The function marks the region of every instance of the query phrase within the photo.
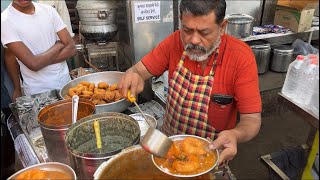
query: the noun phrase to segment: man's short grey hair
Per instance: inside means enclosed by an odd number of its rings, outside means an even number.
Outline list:
[[[223,21],[225,16],[226,8],[226,1],[224,0],[181,0],[180,5],[180,16],[182,17],[183,14],[191,14],[195,16],[202,16],[207,15],[213,11],[215,11],[214,12],[216,16],[216,22],[217,24],[221,24]]]

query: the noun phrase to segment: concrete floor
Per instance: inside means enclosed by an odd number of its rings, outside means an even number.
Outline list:
[[[260,157],[263,155],[269,154],[280,150],[283,148],[290,146],[298,146],[306,143],[311,127],[304,119],[294,112],[287,108],[282,104],[277,101],[279,96],[277,93],[281,91],[281,87],[276,89],[264,91],[261,94],[263,102],[262,123],[261,129],[257,137],[256,137],[251,141],[247,143],[241,144],[238,147],[238,155],[231,161],[229,163],[231,170],[237,179],[270,179],[269,174],[269,169],[265,162],[262,161]],[[280,81],[276,79],[273,81]]]

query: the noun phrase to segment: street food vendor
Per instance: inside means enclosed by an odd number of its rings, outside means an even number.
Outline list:
[[[180,6],[180,28],[161,42],[151,52],[144,56],[142,60],[126,71],[119,84],[122,95],[126,97],[127,89],[131,89],[131,97],[143,91],[144,81],[154,76],[159,76],[169,69],[169,85],[164,124],[160,130],[169,136],[177,134],[193,134],[214,140],[210,146],[211,149],[222,149],[219,164],[221,165],[228,161],[233,159],[237,152],[237,144],[249,141],[257,135],[260,129],[262,108],[258,82],[257,68],[254,55],[249,46],[243,42],[224,33],[225,27],[227,23],[224,19],[226,8],[226,0],[206,0],[198,1],[182,0]],[[240,112],[240,119],[237,124],[237,112]]]
[[[23,82],[23,86],[25,95],[31,95],[40,93],[55,89],[61,89],[65,84],[71,80],[68,67],[65,60],[75,55],[76,52],[75,45],[64,23],[59,15],[54,8],[48,5],[37,3],[31,1],[13,0],[6,10],[1,13],[1,39],[2,43],[12,55],[11,57],[17,57],[18,63],[13,61],[6,63],[8,72],[17,72],[21,71]],[[19,83],[19,78],[12,79],[14,84]]]

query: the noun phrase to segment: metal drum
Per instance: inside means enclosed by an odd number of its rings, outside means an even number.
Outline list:
[[[96,170],[101,164],[120,152],[124,149],[130,146],[138,144],[140,140],[140,131],[138,122],[131,117],[125,114],[108,112],[107,113],[103,113],[92,115],[82,119],[71,126],[66,135],[66,144],[70,154],[73,167],[77,174],[80,179],[93,179],[93,175]],[[97,149],[96,144],[96,139],[94,130],[93,125],[94,121],[98,121],[99,123],[101,135],[102,146],[101,150]]]
[[[51,161],[60,162],[69,165],[71,165],[69,156],[67,148],[65,142],[65,136],[68,129],[71,125],[72,121],[72,103],[71,99],[67,100],[63,100],[52,104],[45,107],[39,112],[38,116],[38,120],[44,140],[48,154],[48,156]],[[78,113],[77,120],[84,117],[88,116],[94,113],[95,109],[95,105],[90,101],[84,99],[80,99],[78,109]]]
[[[269,67],[270,57],[271,45],[267,41],[261,40],[256,41],[248,42],[248,44],[251,48],[255,56],[257,66],[258,70],[258,74],[262,74],[268,71]]]
[[[278,45],[272,47],[272,53],[271,64],[270,68],[272,71],[279,72],[287,72],[288,68],[288,67],[293,60],[293,53],[294,49],[290,46],[286,45]]]

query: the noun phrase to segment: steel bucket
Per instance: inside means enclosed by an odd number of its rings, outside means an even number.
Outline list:
[[[71,125],[72,121],[72,103],[71,99],[67,100],[63,100],[52,104],[45,107],[39,112],[38,116],[38,120],[40,127],[44,140],[46,147],[49,159],[52,161],[64,163],[64,164],[71,165],[70,159],[69,157],[68,150],[65,143],[65,136],[68,129]],[[95,109],[95,105],[91,101],[83,99],[80,99],[79,103],[77,120],[87,116],[94,113]]]
[[[125,114],[108,112],[107,113],[103,113],[92,115],[82,119],[71,126],[66,135],[66,144],[68,149],[71,156],[72,165],[77,174],[80,179],[93,179],[93,175],[96,170],[101,164],[120,152],[121,150],[133,145],[138,144],[140,140],[140,131],[138,122],[131,117]],[[96,144],[96,140],[95,133],[93,127],[93,121],[99,121],[101,135],[102,147],[101,152],[97,149]]]

